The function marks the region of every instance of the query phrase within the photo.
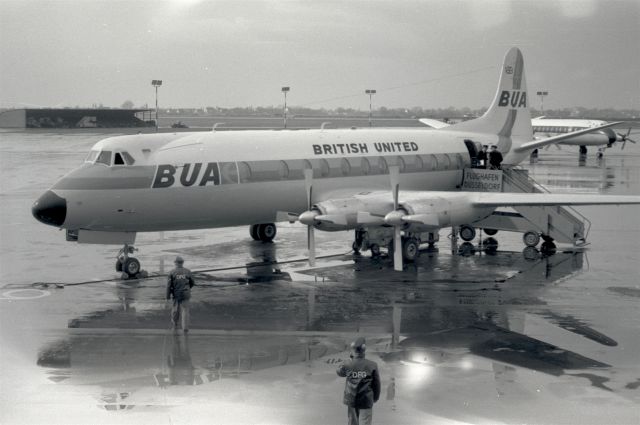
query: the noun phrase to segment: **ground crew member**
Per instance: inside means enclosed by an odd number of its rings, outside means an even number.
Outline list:
[[[360,337],[351,343],[351,360],[346,362],[337,369],[337,374],[342,377],[346,377],[346,379],[343,402],[348,408],[348,425],[368,425],[372,424],[372,408],[374,403],[378,401],[381,389],[381,384],[377,364],[370,360],[365,360],[365,354],[366,346],[364,338]]]
[[[487,145],[483,145],[481,150],[477,155],[478,167],[481,168],[487,168],[488,152],[487,153],[488,147]]]
[[[174,330],[177,330],[180,323],[185,334],[189,332],[189,304],[191,296],[191,289],[195,283],[190,270],[183,267],[184,261],[182,257],[177,256],[174,262],[176,267],[169,273],[167,283],[166,298],[168,302],[173,296],[173,303],[171,317]]]
[[[500,170],[501,168],[501,164],[503,160],[503,156],[502,155],[498,150],[496,145],[492,145],[491,147],[491,151],[489,154],[489,164],[491,169],[495,169]]]

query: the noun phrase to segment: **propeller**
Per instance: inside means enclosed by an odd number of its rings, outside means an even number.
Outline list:
[[[305,169],[304,171],[307,206],[307,211],[301,214],[299,218],[300,222],[307,225],[307,237],[309,260],[309,265],[314,268],[315,265],[315,240],[314,229],[315,219],[319,214],[315,211],[311,211],[312,205],[313,177],[313,169]]]
[[[621,150],[624,150],[625,146],[627,141],[634,143],[638,143],[629,137],[632,129],[631,126],[628,130],[627,134],[617,133],[616,133],[621,139],[621,140],[623,143],[621,147]]]
[[[307,226],[307,240],[309,256],[309,266],[315,266],[315,244],[314,225],[321,221],[334,222],[340,222],[341,218],[334,215],[322,215],[317,209],[312,209],[313,205],[312,201],[313,193],[313,169],[304,169],[305,188],[307,205],[307,210],[299,215],[291,212],[279,211],[276,214],[277,221],[287,221],[291,223],[298,221]]]

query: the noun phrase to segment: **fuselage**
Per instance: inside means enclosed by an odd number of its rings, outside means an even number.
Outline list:
[[[132,232],[211,228],[270,222],[275,221],[278,211],[302,212],[307,209],[304,175],[304,169],[313,168],[313,203],[369,191],[389,190],[388,166],[399,166],[401,188],[408,190],[454,191],[462,183],[463,169],[471,163],[469,141],[485,144],[497,143],[497,136],[409,129],[347,129],[342,130],[266,131],[231,131],[122,136],[102,140],[94,146],[85,163],[55,183],[51,191],[66,202],[66,213],[61,223],[51,223],[70,230],[86,230]],[[506,152],[505,163],[510,158]]]

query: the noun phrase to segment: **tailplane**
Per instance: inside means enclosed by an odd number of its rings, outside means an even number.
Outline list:
[[[514,47],[507,52],[501,69],[497,93],[491,105],[484,115],[476,119],[463,122],[441,129],[441,131],[459,131],[488,134],[487,135],[498,135],[497,144],[498,148],[503,154],[507,154],[515,148],[522,144],[533,140],[533,136],[526,83],[523,56],[520,50]],[[507,156],[505,155],[505,162],[509,162]]]

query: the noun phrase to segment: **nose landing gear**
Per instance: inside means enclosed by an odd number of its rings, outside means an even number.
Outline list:
[[[149,276],[147,272],[141,269],[141,265],[138,259],[128,256],[138,250],[131,245],[125,244],[123,248],[120,249],[118,253],[115,267],[117,272],[122,272],[122,279],[135,279]]]

